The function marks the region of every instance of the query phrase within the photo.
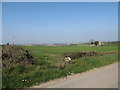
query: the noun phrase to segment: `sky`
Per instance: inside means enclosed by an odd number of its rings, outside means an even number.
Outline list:
[[[53,43],[78,43],[87,42],[91,39],[102,41],[114,41],[118,40],[118,3],[116,2],[55,2],[15,2],[3,2],[2,5],[2,27],[3,43],[7,43],[7,42],[11,43],[20,44],[32,44]]]

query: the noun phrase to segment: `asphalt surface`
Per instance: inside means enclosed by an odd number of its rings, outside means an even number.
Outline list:
[[[39,85],[38,86],[34,86],[31,88],[118,88],[118,63],[115,63],[113,64],[99,68],[94,69],[80,74],[71,75],[66,78],[62,78],[53,80]]]

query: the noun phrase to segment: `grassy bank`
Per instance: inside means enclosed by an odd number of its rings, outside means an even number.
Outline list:
[[[7,68],[3,68],[3,88],[21,88],[28,87],[34,85],[35,85],[48,81],[52,79],[63,77],[65,77],[71,73],[79,73],[84,72],[91,69],[98,67],[104,66],[118,61],[118,55],[116,54],[105,55],[101,56],[87,57],[83,57],[76,59],[72,60],[72,61],[69,65],[68,63],[64,69],[60,69],[60,68],[54,66],[58,65],[63,62],[63,58],[65,58],[61,55],[66,52],[70,52],[87,51],[105,52],[111,52],[116,51],[118,50],[117,46],[107,46],[99,47],[101,46],[96,47],[82,46],[70,46],[72,47],[64,46],[57,46],[53,47],[47,46],[22,46],[22,47],[27,49],[32,52],[33,56],[35,56],[36,60],[35,64],[28,67],[26,66],[16,66]]]

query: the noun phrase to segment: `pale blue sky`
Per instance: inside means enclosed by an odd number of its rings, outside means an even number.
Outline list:
[[[118,3],[116,2],[102,2],[104,3],[99,2],[93,3],[94,2],[85,3],[81,2],[75,3],[71,2],[71,3],[66,2],[56,3],[50,2],[52,3],[35,2],[37,3],[31,2],[8,3],[3,2],[2,6],[3,13],[3,43],[9,42],[12,43],[13,41],[17,44],[36,43],[61,43],[82,42],[87,42],[91,39],[93,39],[103,41],[109,41],[118,40]]]

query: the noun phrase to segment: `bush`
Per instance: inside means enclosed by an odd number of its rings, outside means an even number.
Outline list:
[[[63,56],[66,57],[67,56],[71,58],[72,59],[74,59],[82,57],[95,56],[97,55],[97,52],[92,51],[90,52],[72,52],[64,53]]]

